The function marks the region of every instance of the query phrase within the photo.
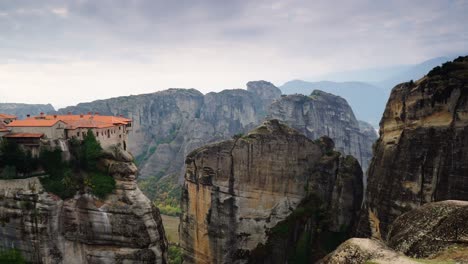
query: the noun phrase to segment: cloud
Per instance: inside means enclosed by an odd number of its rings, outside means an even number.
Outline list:
[[[27,99],[33,100],[55,98],[54,103],[74,103],[91,98],[106,97],[131,92],[138,84],[145,88],[141,92],[183,85],[208,90],[243,86],[248,79],[268,79],[279,84],[290,79],[311,77],[330,72],[419,62],[428,58],[466,51],[468,36],[468,6],[467,1],[399,1],[382,1],[360,0],[355,1],[237,0],[228,1],[210,0],[147,1],[139,0],[43,0],[0,1],[0,65],[4,74],[0,80],[22,91],[35,89],[34,83],[40,83],[48,93],[68,87],[75,90],[87,91],[86,96],[75,95],[73,99],[54,96],[36,96]],[[3,84],[0,88],[0,97],[13,98],[6,91]],[[103,89],[101,94],[92,93],[97,89]],[[81,76],[78,82],[73,76]]]

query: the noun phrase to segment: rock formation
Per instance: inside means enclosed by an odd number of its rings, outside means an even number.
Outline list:
[[[229,140],[205,146],[190,153],[186,159],[186,171],[181,204],[183,213],[181,217],[180,234],[180,241],[184,256],[184,263],[284,263],[288,261],[312,261],[334,249],[335,244],[348,236],[361,204],[362,194],[362,171],[357,160],[350,156],[341,157],[340,153],[333,151],[333,141],[326,137],[314,142],[298,132],[276,121],[271,119],[244,136],[239,135]]]
[[[429,203],[402,215],[395,220],[390,227],[388,238],[388,245],[392,248],[407,255],[412,257],[423,258],[433,257],[445,251],[454,249],[454,247],[458,247],[466,252],[464,257],[468,258],[468,201],[447,200],[433,203]]]
[[[111,155],[101,161],[101,166],[105,166],[117,182],[117,189],[103,201],[97,199],[88,194],[77,195],[73,198],[65,200],[45,191],[37,177],[25,179],[7,180],[0,180],[0,247],[5,248],[17,248],[27,260],[36,263],[162,263],[166,263],[167,243],[159,212],[137,187],[136,182],[137,169],[128,154],[123,153],[115,157]]]
[[[15,115],[19,118],[22,119],[26,118],[27,114],[33,115],[37,115],[42,112],[46,113],[50,113],[54,111],[56,111],[55,110],[51,104],[32,104],[12,103],[0,103],[0,113],[5,113]]]
[[[129,136],[131,144],[129,149],[136,157],[136,161],[140,169],[141,177],[155,176],[162,177],[166,175],[177,174],[183,177],[184,162],[185,156],[191,151],[207,143],[226,139],[238,133],[243,133],[254,127],[265,116],[262,114],[264,107],[261,102],[270,100],[274,92],[268,93],[269,88],[262,85],[256,85],[250,92],[242,89],[227,90],[217,93],[212,92],[205,95],[194,89],[171,89],[150,94],[115,98],[80,104],[75,107],[69,107],[58,111],[62,113],[70,112],[79,113],[96,112],[115,115],[122,114],[134,120],[134,130]],[[260,89],[259,94],[265,94],[266,98],[259,96],[253,96],[254,89]],[[279,89],[273,86],[272,89]]]
[[[451,199],[460,200],[468,200],[468,135],[468,57],[460,57],[452,62],[447,63],[430,71],[427,76],[417,81],[400,84],[393,89],[380,124],[380,137],[376,143],[374,150],[374,157],[368,171],[369,178],[364,212],[359,223],[358,235],[369,236],[371,232],[367,214],[372,213],[379,219],[382,238],[387,236],[390,224],[400,215],[429,202]]]
[[[280,98],[281,94],[280,90],[271,83],[264,81],[256,81],[247,83],[247,90],[236,89],[203,95],[195,89],[171,89],[150,94],[121,97],[78,104],[77,106],[60,109],[60,113],[77,113],[97,112],[104,114],[117,115],[121,114],[133,119],[134,129],[129,137],[131,144],[129,149],[135,156],[142,178],[153,176],[162,177],[174,174],[178,174],[182,183],[184,168],[184,159],[191,151],[208,143],[227,139],[236,134],[245,133],[259,124],[264,120],[271,103]],[[326,116],[325,120],[319,118],[313,121],[319,122],[308,126],[321,127],[325,125],[321,122],[328,121],[327,125],[335,130],[330,135],[337,143],[337,148],[355,156],[365,165],[370,156],[371,146],[376,137],[368,137],[364,140],[359,136],[359,126],[352,111],[343,99],[329,95],[322,95],[324,99],[320,99],[320,107],[313,108],[317,112],[307,114],[313,116]],[[297,116],[288,116],[298,114],[294,112],[289,112],[282,115],[274,115],[279,119],[285,121],[290,125],[295,126],[291,121]],[[337,119],[323,111],[331,111],[327,103],[334,103],[340,110],[331,110],[337,117],[350,119],[347,121]],[[313,134],[313,140],[327,134],[327,130],[321,130]],[[289,96],[280,100],[289,101]],[[302,131],[304,128],[294,127]]]
[[[344,98],[316,90],[309,96],[297,94],[283,97],[272,104],[270,108],[268,118],[278,119],[290,126],[303,133],[308,137],[312,139],[317,139],[324,135],[332,138],[335,143],[336,149],[344,154],[351,155],[358,159],[365,173],[372,156],[372,145],[377,138],[377,135],[370,125],[356,119],[351,108]]]
[[[468,259],[468,201],[461,201],[449,200],[440,202],[429,203],[402,215],[396,219],[389,228],[388,240],[386,242],[373,239],[353,238],[345,242],[318,263],[325,264],[336,264],[385,263],[427,263],[461,263],[465,263]]]

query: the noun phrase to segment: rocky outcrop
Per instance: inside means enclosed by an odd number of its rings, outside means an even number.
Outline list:
[[[363,238],[352,238],[343,243],[334,251],[318,262],[318,264],[354,264],[377,263],[388,263],[411,264],[415,264],[422,263],[410,259],[403,254],[393,250],[387,246],[381,241]]]
[[[461,201],[449,200],[447,201],[429,203],[402,215],[396,219],[390,227],[390,231],[388,235],[388,240],[384,242],[375,239],[353,238],[345,242],[319,262],[323,264],[347,263],[352,264],[371,263],[465,263],[468,259],[468,201]]]
[[[262,102],[261,107],[262,105],[264,109],[262,109],[264,113],[262,114],[265,114],[269,107],[271,103],[280,98],[282,94],[280,89],[275,86],[271,83],[266,81],[252,81],[247,83],[247,91],[251,92],[255,96],[259,98]]]
[[[362,197],[362,171],[357,161],[351,156],[341,157],[340,153],[333,151],[333,141],[328,138],[323,138],[314,142],[295,130],[281,124],[276,120],[270,120],[244,136],[239,135],[230,140],[205,146],[194,151],[187,156],[185,178],[181,205],[180,244],[183,250],[184,263],[282,263],[302,259],[311,261],[332,250],[325,240],[338,242],[347,237],[360,206]]]
[[[65,200],[45,191],[37,177],[13,180],[0,180],[0,248],[17,248],[27,260],[36,263],[166,263],[167,243],[159,212],[137,187],[136,182],[137,168],[131,161],[131,157],[126,152],[119,155],[112,155],[108,153],[107,158],[101,160],[101,166],[105,166],[116,181],[117,189],[104,200],[99,200],[88,194],[78,194],[73,198]]]
[[[42,112],[45,113],[50,113],[54,111],[56,111],[55,110],[51,104],[33,104],[11,103],[0,103],[0,113],[5,113],[17,116],[18,118],[23,119],[29,114],[32,115],[37,115]]]
[[[468,201],[447,200],[441,202],[429,203],[402,215],[395,220],[392,224],[388,236],[388,245],[392,248],[407,255],[412,257],[423,258],[433,257],[449,249],[451,250],[457,247],[461,248],[465,248],[465,257],[468,257]]]
[[[351,108],[344,98],[316,90],[309,96],[297,94],[285,96],[273,103],[270,108],[268,118],[278,119],[290,126],[303,133],[308,137],[312,139],[317,139],[324,135],[332,138],[335,143],[337,150],[345,154],[354,156],[358,159],[365,173],[372,156],[372,145],[377,138],[377,135],[370,125],[356,119]]]
[[[393,89],[380,124],[380,137],[376,143],[374,150],[374,157],[368,171],[369,178],[364,212],[359,223],[358,235],[370,236],[369,216],[371,212],[380,223],[379,227],[382,238],[387,236],[390,224],[400,215],[429,202],[451,199],[460,200],[468,200],[468,125],[468,57],[460,57],[453,62],[449,62],[429,72],[427,76],[417,81],[400,84]]]

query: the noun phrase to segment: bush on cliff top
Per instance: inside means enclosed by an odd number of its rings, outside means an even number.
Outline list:
[[[59,149],[49,150],[45,149],[41,151],[41,164],[49,176],[40,179],[46,191],[53,193],[64,199],[73,197],[77,191],[89,189],[91,193],[101,199],[105,199],[106,196],[114,191],[115,187],[115,180],[110,176],[103,172],[98,170],[97,164],[102,155],[102,147],[95,137],[91,130],[89,130],[83,141],[73,140],[70,141],[70,150],[72,157],[71,162],[65,162],[62,158],[62,151]]]

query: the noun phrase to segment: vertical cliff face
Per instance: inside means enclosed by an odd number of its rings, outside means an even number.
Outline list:
[[[296,94],[283,97],[272,104],[270,108],[268,117],[278,119],[301,132],[311,139],[316,139],[324,135],[332,138],[335,143],[337,150],[345,154],[354,156],[358,159],[365,173],[372,156],[372,145],[377,138],[377,134],[364,122],[359,123],[356,119],[351,108],[344,98],[316,90],[309,96]]]
[[[134,120],[134,128],[129,137],[131,144],[129,149],[135,156],[141,172],[141,177],[154,176],[161,177],[170,174],[183,174],[185,156],[191,151],[207,143],[227,139],[235,134],[247,131],[259,123],[264,116],[264,102],[271,100],[272,96],[269,90],[277,87],[268,87],[260,83],[247,91],[239,89],[227,90],[217,93],[209,93],[205,95],[194,89],[174,89],[143,95],[116,98],[80,104],[75,107],[61,109],[60,112],[65,113],[70,111],[76,113],[96,112],[116,115],[122,114]]]
[[[374,151],[375,155],[369,169],[368,190],[366,196],[366,212],[362,215],[358,233],[362,235],[370,235],[368,213],[372,212],[378,219],[382,235],[384,239],[388,231],[388,226],[401,214],[429,202],[451,199],[462,200],[468,200],[468,121],[468,57],[461,57],[452,62],[448,63],[429,72],[427,76],[414,83],[412,82],[400,84],[393,89],[380,124],[380,137],[376,143]]]
[[[327,249],[322,247],[319,238],[329,237],[338,240],[346,237],[359,209],[362,197],[362,171],[357,161],[349,156],[341,158],[339,153],[333,151],[333,142],[327,137],[315,143],[300,133],[272,119],[244,136],[200,148],[187,155],[185,179],[181,205],[183,211],[180,228],[180,242],[183,249],[185,263],[281,263],[299,256],[310,260],[324,253]]]
[[[136,166],[128,159],[128,155],[110,158],[101,160],[101,165],[107,168],[116,181],[117,187],[116,191],[104,200],[99,200],[88,194],[76,195],[73,199],[62,200],[56,196],[45,191],[37,177],[13,180],[0,180],[0,224],[1,248],[17,248],[27,260],[36,263],[166,263],[167,243],[159,212],[137,187],[135,179],[137,172]]]

